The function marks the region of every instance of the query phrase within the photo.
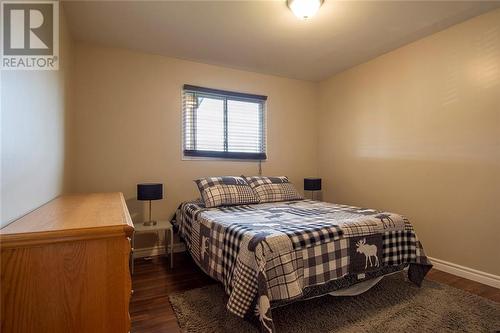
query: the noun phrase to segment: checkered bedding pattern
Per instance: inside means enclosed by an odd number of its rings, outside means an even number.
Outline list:
[[[251,204],[260,202],[258,198],[252,189],[243,177],[237,177],[227,176],[225,177],[213,177],[203,178],[195,180],[204,203],[206,207],[217,207],[225,205],[230,205]]]
[[[334,279],[338,279],[348,274],[349,260],[348,248],[349,244],[346,238],[343,238],[338,240],[317,245],[303,250],[302,255],[304,263],[304,285],[313,286],[318,284],[322,284]]]
[[[251,177],[245,177],[246,180],[258,197],[260,203],[274,202],[296,200],[302,200],[303,196],[297,191],[293,184],[289,182],[288,178],[284,176],[277,177],[253,176]]]
[[[179,207],[174,222],[194,259],[205,272],[223,284],[229,297],[227,307],[229,311],[241,317],[250,317],[258,315],[264,331],[273,331],[271,307],[280,302],[303,298],[313,288],[324,286],[333,281],[352,280],[392,267],[410,265],[409,278],[418,285],[431,266],[409,221],[401,215],[362,208],[308,200],[282,202],[212,208],[206,208],[201,201],[186,202]]]

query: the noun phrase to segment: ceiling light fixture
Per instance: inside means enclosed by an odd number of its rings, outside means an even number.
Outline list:
[[[287,0],[287,4],[296,17],[302,20],[308,19],[315,15],[319,9],[323,2],[323,0]]]

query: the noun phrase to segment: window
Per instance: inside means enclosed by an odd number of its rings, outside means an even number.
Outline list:
[[[266,96],[239,93],[198,87],[184,84],[183,91],[183,156],[207,157],[262,160],[266,160],[265,119],[264,121]]]

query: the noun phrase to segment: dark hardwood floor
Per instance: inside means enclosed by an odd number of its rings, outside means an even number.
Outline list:
[[[167,259],[163,257],[154,257],[150,260],[136,259],[134,273],[132,276],[132,285],[133,293],[130,305],[130,312],[132,324],[131,333],[143,333],[141,332],[155,333],[180,332],[175,315],[168,299],[168,295],[174,292],[187,290],[214,283],[217,283],[201,271],[186,252],[174,254],[174,268],[170,269]]]
[[[470,293],[475,294],[494,301],[500,303],[500,289],[499,289],[463,278],[447,273],[434,269],[433,269],[427,274],[426,279],[435,281],[452,286],[453,287],[464,290]]]
[[[173,270],[169,268],[167,260],[162,257],[155,257],[150,260],[136,259],[135,266],[135,272],[132,278],[132,287],[134,291],[131,301],[130,310],[132,325],[131,333],[163,333],[180,332],[175,315],[167,297],[171,293],[196,288],[216,282],[203,273],[192,260],[187,253],[179,253],[174,255],[175,261]],[[500,303],[500,289],[498,289],[433,269],[425,278],[446,284],[495,301]]]

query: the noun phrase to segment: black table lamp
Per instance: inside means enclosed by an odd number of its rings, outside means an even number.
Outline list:
[[[304,190],[307,191],[311,191],[311,195],[313,201],[314,199],[314,191],[320,191],[321,189],[321,178],[304,178]]]
[[[149,220],[143,223],[145,226],[156,225],[156,221],[151,221],[151,200],[159,200],[163,198],[163,184],[159,183],[144,183],[137,185],[137,199],[143,201],[149,201]]]

